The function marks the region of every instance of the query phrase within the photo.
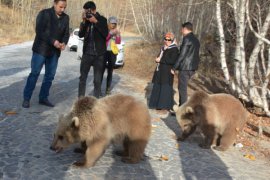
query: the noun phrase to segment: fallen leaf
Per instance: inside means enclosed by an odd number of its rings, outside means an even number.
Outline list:
[[[168,161],[169,158],[167,156],[163,155],[161,155],[160,158],[161,160]]]
[[[256,159],[254,155],[249,154],[245,154],[247,155],[244,155],[244,157],[251,160],[255,160]]]
[[[4,113],[7,115],[16,115],[18,113],[14,111],[8,111]]]

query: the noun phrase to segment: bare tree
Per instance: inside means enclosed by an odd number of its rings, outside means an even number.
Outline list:
[[[224,75],[226,80],[230,82],[231,88],[239,97],[246,101],[250,101],[255,105],[264,109],[267,115],[270,116],[269,108],[267,99],[269,96],[269,90],[270,64],[269,62],[270,46],[269,36],[270,18],[270,13],[269,2],[262,0],[256,0],[251,2],[248,0],[232,0],[227,4],[233,9],[235,28],[235,35],[234,70],[232,77],[228,76],[227,69],[225,48],[224,35],[220,6],[221,7],[220,0],[216,0],[217,10],[217,18],[221,49],[221,55],[220,57]],[[250,45],[249,38],[253,39],[256,42]],[[264,48],[268,46],[268,54],[266,49]],[[247,53],[247,47],[251,53]]]
[[[230,79],[230,77],[226,60],[226,53],[225,38],[223,26],[221,11],[221,0],[217,0],[216,5],[216,16],[219,33],[220,49],[220,58],[221,66],[225,79],[227,83],[231,83],[231,86],[234,90],[235,88],[235,84]]]

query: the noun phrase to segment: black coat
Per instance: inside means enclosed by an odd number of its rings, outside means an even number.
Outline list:
[[[80,38],[84,37],[83,53],[85,53],[86,49],[87,44],[88,46],[89,36],[90,30],[92,25],[94,26],[93,29],[94,45],[97,55],[100,55],[105,54],[106,50],[106,38],[108,34],[108,30],[107,19],[99,14],[97,12],[95,16],[98,22],[95,24],[88,21],[84,22],[81,23],[80,27],[79,36]]]
[[[176,46],[169,49],[166,49],[163,53],[163,55],[158,66],[158,70],[155,71],[154,74],[152,81],[153,83],[164,84],[168,84],[172,86],[173,84],[173,74],[171,74],[171,70],[177,59],[178,55],[179,52],[177,47]]]
[[[32,49],[33,51],[46,57],[52,56],[56,52],[59,57],[61,51],[58,49],[54,47],[54,43],[56,39],[57,40],[61,43],[63,43],[67,44],[69,39],[69,17],[68,15],[64,13],[58,18],[55,12],[54,7],[40,11],[36,19],[36,34]]]
[[[200,45],[199,41],[192,32],[184,36],[183,41],[180,47],[180,53],[177,61],[173,68],[175,70],[190,70],[194,71],[198,69],[199,61],[200,61],[199,57],[199,53]]]

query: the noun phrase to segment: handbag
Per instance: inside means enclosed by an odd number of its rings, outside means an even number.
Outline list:
[[[116,41],[111,40],[110,47],[111,45],[111,49],[113,53],[113,54],[117,55],[119,52],[119,50],[115,42]]]

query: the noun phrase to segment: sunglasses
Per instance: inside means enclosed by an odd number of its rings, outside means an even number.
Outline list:
[[[169,39],[164,38],[164,41],[171,41],[173,40]]]

